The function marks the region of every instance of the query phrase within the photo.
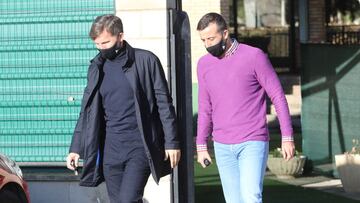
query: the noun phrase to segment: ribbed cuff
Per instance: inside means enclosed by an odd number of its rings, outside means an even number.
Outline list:
[[[203,151],[207,151],[207,144],[197,144],[196,147],[196,151],[199,152]]]

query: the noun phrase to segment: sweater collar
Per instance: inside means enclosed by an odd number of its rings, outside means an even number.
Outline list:
[[[226,52],[224,58],[228,57],[234,54],[237,49],[239,45],[239,44],[235,38],[232,38],[232,43],[230,47]]]

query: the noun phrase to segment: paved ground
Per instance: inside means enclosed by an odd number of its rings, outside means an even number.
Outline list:
[[[350,194],[352,193],[346,193],[343,188],[340,179],[333,178],[320,175],[316,175],[300,177],[295,178],[291,179],[280,179],[270,173],[266,174],[267,178],[269,178],[274,179],[288,184],[305,187],[319,190],[335,194],[356,200],[360,200],[360,193]]]

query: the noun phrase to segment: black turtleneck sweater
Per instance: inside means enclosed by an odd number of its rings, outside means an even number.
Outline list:
[[[123,68],[127,60],[126,48],[114,60],[106,60],[103,67],[104,76],[100,88],[100,93],[102,97],[103,106],[105,114],[106,128],[106,142],[115,147],[122,143],[131,143],[132,146],[138,146],[142,144],[140,133],[136,119],[134,93],[125,75]]]

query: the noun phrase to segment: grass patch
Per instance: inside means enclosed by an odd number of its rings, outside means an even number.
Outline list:
[[[213,163],[211,165],[204,169],[196,162],[195,165],[195,197],[196,203],[220,203],[225,202],[223,195],[223,192],[221,186],[220,179],[216,165],[215,158],[211,158]]]
[[[265,178],[264,182],[263,201],[265,203],[355,203],[360,201],[348,199],[344,197],[338,196],[320,191],[312,189],[307,189],[302,187],[290,185],[274,180]],[[197,163],[195,163],[195,202],[200,203],[225,203],[222,190],[217,168],[213,158],[213,163],[208,167],[204,169]]]

